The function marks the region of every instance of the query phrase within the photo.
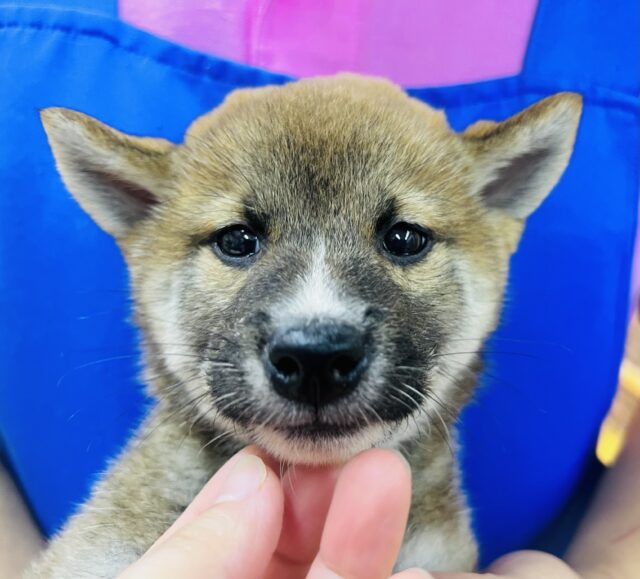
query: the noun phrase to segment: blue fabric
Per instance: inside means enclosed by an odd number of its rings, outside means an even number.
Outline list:
[[[103,16],[118,17],[118,0],[18,0],[8,4],[23,7],[36,7],[54,9],[73,10],[87,12]]]
[[[127,320],[129,309],[125,266],[114,244],[77,206],[60,183],[36,110],[54,104],[81,110],[125,131],[179,140],[191,119],[217,105],[233,88],[286,82],[287,78],[198,54],[146,34],[115,20],[75,11],[13,7],[0,10],[0,312],[0,436],[6,457],[45,533],[53,533],[86,495],[96,474],[116,454],[142,416],[148,403],[137,380],[135,332]],[[593,452],[598,426],[610,403],[623,348],[632,252],[638,209],[639,111],[637,54],[628,49],[639,36],[640,6],[635,2],[615,4],[572,0],[561,3],[542,0],[522,75],[473,85],[411,91],[415,96],[444,109],[457,130],[479,118],[504,118],[548,94],[562,90],[577,90],[585,95],[585,109],[573,159],[556,191],[532,218],[513,266],[504,323],[487,349],[488,368],[476,401],[464,414],[462,425],[463,465],[484,561],[530,543],[564,506]]]

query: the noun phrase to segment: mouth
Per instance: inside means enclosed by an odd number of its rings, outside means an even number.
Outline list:
[[[324,408],[318,411],[302,408],[293,408],[283,405],[280,413],[271,407],[261,408],[256,406],[249,419],[245,411],[233,421],[247,442],[255,444],[271,455],[282,461],[298,464],[316,465],[325,464],[337,464],[347,460],[359,452],[387,442],[396,436],[403,436],[403,426],[383,419],[379,415],[370,417],[364,415],[364,411],[358,411],[359,407],[342,406],[338,408]]]
[[[337,464],[343,463],[356,454],[380,443],[384,438],[381,432],[372,425],[366,425],[358,421],[339,422],[322,421],[316,418],[294,424],[274,424],[252,431],[253,442],[270,454],[282,461],[298,464],[316,465]]]
[[[363,425],[354,423],[335,423],[320,421],[316,420],[308,423],[298,424],[291,426],[278,426],[273,429],[290,439],[336,439],[353,434],[362,430]]]

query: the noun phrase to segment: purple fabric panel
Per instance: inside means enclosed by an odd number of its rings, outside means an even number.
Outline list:
[[[205,3],[200,0],[120,0],[120,15],[124,20],[141,28],[189,47],[244,63],[295,76],[330,74],[345,70],[384,76],[406,86],[445,85],[514,75],[520,72],[538,0],[393,0],[322,0],[220,0]]]

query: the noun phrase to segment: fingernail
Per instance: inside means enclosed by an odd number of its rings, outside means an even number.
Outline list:
[[[240,501],[247,498],[257,492],[260,487],[265,480],[267,475],[266,467],[263,461],[255,455],[244,455],[238,458],[223,485],[220,496],[216,499],[215,504],[233,501]]]

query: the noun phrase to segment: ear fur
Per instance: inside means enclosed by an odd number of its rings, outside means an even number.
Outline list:
[[[162,139],[141,138],[125,135],[84,114],[67,109],[54,107],[41,110],[41,118],[51,146],[59,173],[68,189],[85,211],[90,214],[100,227],[117,238],[121,238],[140,220],[147,216],[152,207],[161,202],[166,195],[166,186],[170,173],[169,155],[174,145]]]
[[[582,97],[574,93],[559,93],[538,102],[516,115],[500,123],[481,121],[469,127],[462,136],[473,157],[472,184],[473,192],[481,197],[490,208],[501,210],[518,219],[524,220],[539,206],[556,184],[567,166],[573,147],[582,109]]]

